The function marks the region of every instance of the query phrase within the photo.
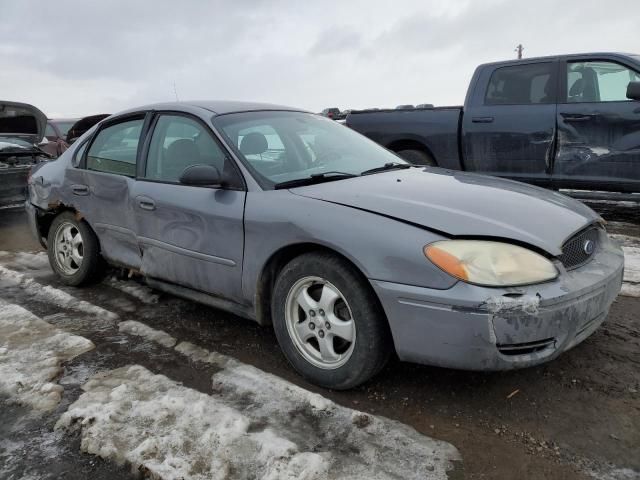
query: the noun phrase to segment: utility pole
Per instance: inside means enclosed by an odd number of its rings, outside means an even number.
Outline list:
[[[522,44],[519,44],[514,51],[517,52],[518,56],[517,57],[518,59],[522,59],[522,56],[524,48]]]

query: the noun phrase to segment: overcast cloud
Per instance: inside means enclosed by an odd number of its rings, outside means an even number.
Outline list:
[[[515,45],[523,43],[525,56],[594,51],[639,51],[639,0],[569,0],[395,1],[328,1],[317,2],[245,0],[64,1],[0,0],[0,98],[35,104],[51,117],[108,113],[141,104],[175,99],[174,81],[179,99],[228,99],[264,101],[298,106],[318,111],[325,107],[361,108],[409,103],[462,104],[468,81],[478,63],[513,58]]]

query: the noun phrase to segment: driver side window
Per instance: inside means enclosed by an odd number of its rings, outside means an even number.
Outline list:
[[[591,62],[576,62],[568,64],[567,73],[567,103],[588,103],[622,101],[627,101],[626,93],[627,87],[630,82],[640,81],[640,74],[617,63],[602,61],[595,61]]]
[[[145,178],[153,180],[178,183],[183,171],[188,167],[194,165],[212,165],[222,174],[228,161],[224,152],[204,126],[195,120],[186,116],[165,114],[158,118],[151,140],[146,167]]]

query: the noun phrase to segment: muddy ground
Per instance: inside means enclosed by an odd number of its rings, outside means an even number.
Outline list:
[[[640,298],[618,297],[603,327],[575,349],[546,365],[513,372],[476,373],[413,365],[393,360],[376,378],[360,388],[346,392],[325,391],[305,382],[292,371],[279,351],[273,331],[227,313],[159,293],[159,303],[143,303],[106,284],[73,290],[73,295],[118,313],[122,319],[135,319],[180,338],[251,364],[349,407],[384,416],[409,424],[424,434],[450,442],[458,448],[463,458],[464,479],[522,479],[640,478]],[[79,439],[51,432],[55,420],[81,392],[80,386],[93,371],[136,363],[206,393],[211,393],[211,372],[143,341],[123,343],[117,334],[98,334],[78,319],[78,323],[58,326],[88,337],[96,344],[96,349],[69,362],[60,381],[65,387],[65,397],[56,411],[44,418],[34,417],[27,409],[0,402],[0,472],[3,450],[14,446],[12,478],[41,478],[51,474],[51,478],[128,478],[128,470],[79,451]],[[0,251],[39,251],[39,245],[29,236],[22,211],[0,211]],[[591,205],[612,221],[610,231],[640,237],[640,206]],[[0,298],[20,305],[44,318],[60,310],[33,299],[19,289],[0,288]],[[39,283],[62,287],[51,273],[37,272]],[[47,320],[55,325],[55,316]]]

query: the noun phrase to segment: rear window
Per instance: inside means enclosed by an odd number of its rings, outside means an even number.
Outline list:
[[[538,63],[526,65],[517,65],[499,68],[494,71],[491,77],[485,96],[485,105],[522,105],[555,103],[555,88],[553,80],[553,63]]]

